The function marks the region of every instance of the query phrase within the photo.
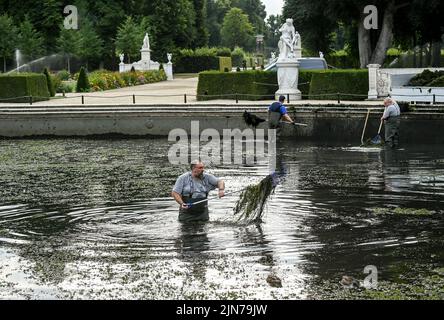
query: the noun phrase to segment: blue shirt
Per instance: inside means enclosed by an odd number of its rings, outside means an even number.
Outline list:
[[[282,115],[283,115],[287,114],[287,110],[285,106],[280,102],[275,102],[271,104],[268,110],[274,112],[278,112]]]

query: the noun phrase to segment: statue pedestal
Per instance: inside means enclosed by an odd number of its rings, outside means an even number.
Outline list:
[[[366,100],[374,100],[378,99],[377,84],[377,72],[381,65],[377,64],[370,64],[366,67],[368,67],[369,73],[369,84],[368,99]]]
[[[170,62],[163,64],[164,70],[166,74],[167,78],[167,80],[171,80],[175,79],[173,77],[173,64]]]
[[[289,94],[290,103],[293,100],[301,100],[301,93],[298,89],[298,72],[299,62],[295,59],[279,59],[276,64],[279,89],[275,94],[277,100],[280,95],[284,95],[286,98]]]

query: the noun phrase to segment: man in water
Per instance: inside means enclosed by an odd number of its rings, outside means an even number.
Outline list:
[[[208,193],[216,188],[219,189],[218,193],[219,197],[223,197],[224,195],[225,184],[223,180],[210,174],[204,173],[204,164],[198,160],[191,161],[191,171],[183,174],[179,176],[172,191],[172,196],[180,206],[179,213],[179,221],[185,222],[192,221],[205,221],[209,220],[208,207],[208,201],[204,201],[193,206],[192,203],[204,200],[208,197]]]
[[[270,106],[268,110],[269,125],[269,129],[276,129],[276,137],[278,138],[280,137],[281,127],[281,119],[291,124],[295,123],[294,122],[288,114],[286,107],[284,106],[285,96],[281,95],[278,102],[273,102]]]
[[[385,108],[382,118],[381,116],[381,121],[385,121],[385,142],[389,147],[394,148],[398,147],[399,141],[400,114],[400,109],[397,103],[393,99],[389,98],[384,98],[384,104]]]

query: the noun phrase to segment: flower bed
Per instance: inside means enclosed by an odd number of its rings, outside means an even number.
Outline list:
[[[131,86],[140,85],[157,82],[163,81],[167,79],[165,72],[162,70],[156,71],[158,70],[127,72],[122,73],[103,70],[93,72],[88,75],[91,87],[91,91],[101,91],[126,87]]]

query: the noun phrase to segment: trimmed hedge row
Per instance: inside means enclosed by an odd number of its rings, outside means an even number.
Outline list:
[[[276,72],[250,71],[238,72],[226,72],[209,71],[199,73],[199,78],[197,92],[198,96],[198,100],[227,99],[233,99],[235,98],[234,94],[239,94],[237,98],[244,100],[259,100],[272,99],[278,87],[272,84],[277,84],[277,77]],[[217,96],[211,97],[213,95],[219,95]]]
[[[38,101],[49,100],[50,96],[48,89],[47,80],[45,74],[23,73],[19,74],[3,75],[0,76],[0,102],[15,102],[13,103],[29,102],[29,96],[33,96],[33,101]]]
[[[234,94],[239,94],[238,98],[242,100],[263,100],[274,99],[275,92],[278,90],[277,77],[277,72],[261,71],[249,71],[226,73],[212,71],[199,73],[199,78],[197,95],[206,95],[209,97],[198,97],[198,100],[227,99],[235,99]],[[341,96],[341,100],[365,100],[368,93],[368,71],[364,69],[360,70],[330,70],[326,71],[312,70],[303,70],[299,72],[298,88],[303,96],[303,99],[328,100],[337,99],[336,93],[351,94],[355,94],[360,96]],[[316,96],[320,94],[331,94],[327,96]]]
[[[216,56],[193,56],[183,55],[185,56],[180,56],[176,58],[174,65],[174,73],[198,73],[202,71],[211,70],[219,70],[219,58]]]
[[[173,56],[174,70],[175,73],[198,73],[202,71],[218,70],[223,72],[225,68],[228,68],[231,72],[232,64],[231,52],[229,48],[199,48],[194,50],[188,49],[184,49],[180,50]]]
[[[317,71],[313,71],[310,84],[309,99],[320,100],[332,100],[337,98],[336,93],[350,94],[350,96],[345,95],[341,96],[341,100],[366,100],[368,93],[368,70],[364,69],[351,69],[349,70],[337,70]]]

